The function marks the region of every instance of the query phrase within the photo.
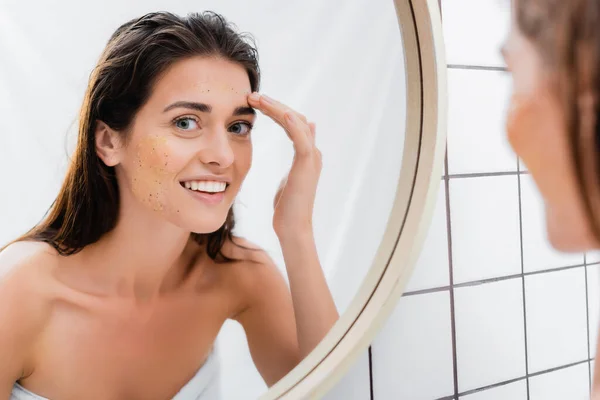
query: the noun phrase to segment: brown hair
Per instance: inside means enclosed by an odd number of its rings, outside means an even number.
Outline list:
[[[544,63],[556,77],[556,90],[562,103],[565,114],[571,154],[574,163],[576,179],[581,192],[586,212],[592,222],[590,226],[597,240],[600,240],[600,212],[597,195],[600,191],[600,20],[600,1],[594,0],[514,0],[516,23],[520,31],[535,47]],[[593,138],[584,136],[593,133]],[[591,128],[583,124],[592,123]]]
[[[119,192],[114,168],[106,166],[96,154],[94,133],[97,120],[102,121],[113,129],[126,135],[136,114],[149,98],[155,81],[175,62],[194,56],[220,57],[243,66],[247,72],[252,91],[258,91],[260,80],[257,51],[251,36],[239,33],[220,15],[211,12],[195,13],[182,17],[166,12],[154,12],[132,20],[122,25],[113,33],[96,66],[91,74],[81,109],[77,145],[61,189],[43,221],[16,241],[31,240],[42,241],[51,245],[62,255],[74,254],[86,246],[95,242],[114,228],[117,222],[119,203]],[[225,242],[234,238],[232,232],[235,223],[233,209],[229,209],[225,223],[216,231],[209,234],[192,234],[195,240],[206,248],[208,255],[213,259],[231,260],[220,252]]]

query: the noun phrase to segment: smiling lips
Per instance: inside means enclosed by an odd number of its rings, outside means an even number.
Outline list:
[[[226,182],[212,181],[187,181],[183,182],[183,186],[188,189],[195,191],[205,192],[210,193],[215,193],[224,192],[227,186]]]
[[[186,181],[181,183],[182,186],[187,189],[189,193],[193,195],[197,199],[202,201],[210,205],[215,205],[221,203],[224,198],[224,193],[228,185],[226,182],[216,181],[206,181],[203,180],[199,181]]]

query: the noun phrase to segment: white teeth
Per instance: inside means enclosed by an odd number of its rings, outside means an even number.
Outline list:
[[[192,190],[212,193],[223,192],[226,188],[226,182],[208,181],[187,181],[183,183],[185,187]]]

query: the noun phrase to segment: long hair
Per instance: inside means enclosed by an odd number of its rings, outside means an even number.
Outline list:
[[[515,5],[516,24],[521,32],[535,47],[546,67],[558,77],[555,89],[560,98],[566,119],[571,157],[574,164],[575,176],[593,234],[600,242],[600,208],[596,197],[600,189],[600,2],[596,0],[513,0]],[[582,118],[583,112],[590,113],[586,115],[592,124],[593,137],[591,142],[584,137],[586,119]]]
[[[91,74],[80,112],[77,145],[61,189],[42,222],[15,241],[34,240],[48,243],[62,255],[74,254],[90,244],[94,243],[116,226],[119,209],[119,191],[114,167],[108,167],[99,159],[95,149],[95,135],[96,121],[101,120],[114,130],[126,135],[137,113],[150,97],[152,88],[158,77],[177,61],[196,56],[216,56],[241,65],[247,71],[252,91],[258,91],[260,82],[257,50],[251,37],[240,33],[220,15],[211,12],[193,13],[183,17],[167,12],[154,12],[132,20],[120,26],[111,36],[96,66]],[[198,243],[205,247],[208,254],[213,260],[231,260],[222,253],[223,244],[228,240],[233,241],[234,213],[230,208],[225,222],[217,231],[207,234],[190,234]]]

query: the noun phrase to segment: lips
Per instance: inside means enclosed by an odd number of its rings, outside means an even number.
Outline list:
[[[228,185],[226,182],[220,181],[198,180],[192,180],[188,181],[181,182],[182,186],[189,190],[202,192],[207,193],[217,193],[224,192]]]
[[[228,183],[222,181],[200,180],[189,180],[181,182],[181,186],[191,195],[197,200],[209,205],[217,205],[223,202],[225,191],[229,185]]]

